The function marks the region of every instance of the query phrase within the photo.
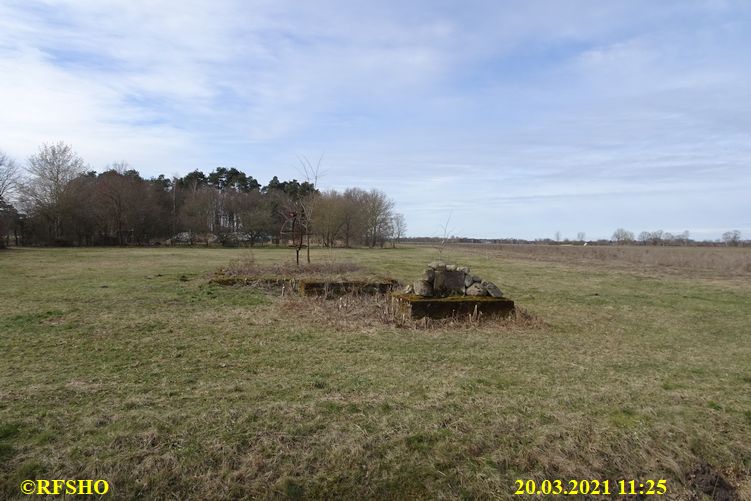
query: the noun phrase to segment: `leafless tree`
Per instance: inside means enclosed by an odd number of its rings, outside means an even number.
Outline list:
[[[315,218],[313,225],[317,236],[324,247],[335,247],[336,241],[340,238],[346,223],[346,219],[347,201],[343,195],[334,190],[330,190],[320,194],[316,199],[314,208]]]
[[[354,240],[359,236],[363,236],[366,234],[365,229],[365,214],[363,208],[368,194],[360,188],[349,188],[343,192],[343,225],[342,229],[344,240],[344,246],[349,248]]]
[[[1,151],[0,152],[0,200],[8,201],[13,194],[18,184],[20,172],[17,165],[14,160]]]
[[[614,233],[612,237],[612,240],[620,244],[629,243],[634,241],[634,234],[630,231],[626,230],[622,228],[618,228]]]
[[[405,216],[401,213],[395,213],[392,217],[392,227],[393,231],[394,245],[398,244],[402,238],[406,235],[407,226]]]
[[[273,214],[269,198],[258,191],[253,191],[246,193],[238,193],[235,197],[235,205],[234,209],[239,219],[242,231],[246,233],[249,239],[250,246],[254,246],[256,241],[265,235],[270,235],[275,232]]]
[[[729,246],[738,246],[741,241],[741,234],[740,230],[732,230],[726,232],[722,234],[722,239],[725,244]]]
[[[689,244],[690,238],[690,231],[686,230],[677,236],[678,240],[681,244],[685,246]]]
[[[443,224],[442,229],[442,235],[440,243],[438,250],[438,256],[440,260],[442,257],[443,251],[450,238],[449,235],[454,230],[450,230],[449,227],[452,215],[452,212],[450,212],[445,223]]]
[[[363,202],[363,212],[365,224],[366,240],[370,247],[374,247],[380,242],[382,246],[387,237],[389,224],[391,220],[391,213],[393,206],[393,202],[382,192],[373,188],[364,198]]]
[[[307,183],[311,184],[313,189],[299,198],[298,203],[300,210],[300,221],[301,229],[304,229],[306,241],[306,259],[308,264],[311,264],[310,253],[310,238],[313,230],[312,226],[314,221],[315,201],[318,194],[317,189],[318,179],[321,174],[320,168],[323,158],[322,154],[314,166],[306,156],[297,157],[303,169],[304,178]]]
[[[66,193],[66,189],[69,183],[84,172],[85,165],[82,159],[73,150],[70,146],[62,142],[54,144],[45,144],[40,147],[38,152],[29,158],[28,163],[29,180],[19,188],[27,205],[27,212],[41,214],[48,222],[48,232],[52,240],[63,235],[63,221],[73,206],[81,202],[71,193]]]

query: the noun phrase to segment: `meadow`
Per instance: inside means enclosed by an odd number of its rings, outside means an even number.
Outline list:
[[[313,262],[352,262],[406,282],[417,278],[427,262],[437,258],[465,265],[497,284],[525,313],[525,319],[425,327],[397,325],[360,313],[349,314],[340,303],[286,297],[248,287],[209,284],[211,273],[238,258],[268,264],[294,260],[292,250],[195,248],[14,249],[0,253],[0,499],[23,499],[18,486],[24,479],[107,479],[112,499],[342,498],[347,499],[537,499],[541,496],[515,496],[516,480],[573,479],[666,480],[666,499],[751,499],[751,286],[745,266],[751,253],[746,249],[710,249],[718,265],[665,265],[659,255],[647,263],[629,260],[534,255],[484,247],[448,247],[443,250],[424,246],[392,249],[312,250]]]

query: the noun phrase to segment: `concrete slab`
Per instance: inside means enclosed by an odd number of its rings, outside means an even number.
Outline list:
[[[477,312],[484,317],[497,316],[506,317],[512,314],[514,310],[514,302],[506,298],[496,298],[488,296],[478,297],[467,296],[438,298],[434,297],[423,297],[412,294],[393,293],[392,298],[397,303],[398,311],[415,319],[427,317],[435,319],[467,316]]]

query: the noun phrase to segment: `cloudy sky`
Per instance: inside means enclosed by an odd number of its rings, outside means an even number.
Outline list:
[[[614,229],[688,231],[696,238],[717,238],[724,230],[737,229],[751,237],[751,2],[730,0],[488,1],[206,1],[87,0],[71,1],[0,0],[0,148],[22,163],[41,143],[62,140],[72,145],[96,171],[124,159],[145,176],[236,166],[265,183],[274,175],[300,178],[298,155],[315,159],[324,154],[321,188],[376,187],[390,195],[407,218],[410,235],[438,235],[448,218],[454,234],[482,237],[573,237],[581,231],[591,238],[609,237]]]

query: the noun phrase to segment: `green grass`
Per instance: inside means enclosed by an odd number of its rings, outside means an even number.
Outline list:
[[[694,469],[707,464],[736,488],[738,497],[751,499],[751,287],[730,279],[689,277],[500,257],[464,249],[445,252],[442,259],[472,266],[472,272],[494,282],[541,323],[410,329],[370,322],[336,323],[249,288],[208,285],[208,274],[234,259],[249,257],[249,250],[197,249],[20,249],[0,253],[0,498],[22,498],[18,486],[23,479],[98,478],[109,480],[113,499],[160,498],[199,499],[244,498],[514,498],[515,479],[667,479],[669,499],[685,499],[703,489],[692,480]],[[313,259],[351,260],[404,281],[416,278],[437,253],[427,247],[377,250],[313,251]],[[259,264],[293,259],[290,250],[258,249],[251,252]]]

